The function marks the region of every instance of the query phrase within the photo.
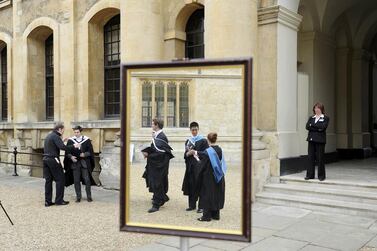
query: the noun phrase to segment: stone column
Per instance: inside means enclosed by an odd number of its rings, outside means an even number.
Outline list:
[[[269,161],[270,159],[270,152],[267,148],[267,144],[261,141],[261,140],[264,135],[264,133],[258,130],[254,129],[252,133],[252,164],[253,162],[252,171],[252,201],[255,201],[255,195],[263,190],[263,186],[270,177],[270,165]]]
[[[351,147],[352,143],[350,136],[351,123],[351,113],[350,100],[352,96],[352,92],[350,90],[350,71],[348,63],[350,59],[350,48],[337,48],[336,53],[336,108],[337,106],[336,114],[336,118],[337,148],[341,148],[345,149]]]
[[[362,49],[357,50],[353,50],[352,55],[352,79],[351,88],[352,98],[351,105],[352,127],[352,148],[369,148],[370,146],[369,120],[369,86],[368,79],[369,62],[370,54],[366,51]]]
[[[277,163],[272,165],[271,176],[280,176],[279,158],[299,156],[299,134],[297,128],[297,55],[297,31],[302,17],[295,12],[288,9],[282,6],[277,5],[259,9],[258,18],[259,23],[258,34],[258,81],[257,91],[259,100],[265,100],[265,102],[259,102],[257,111],[258,123],[259,128],[266,130],[277,131],[278,143],[277,155],[275,160]]]
[[[122,45],[121,52],[122,62],[143,61],[154,61],[163,59],[163,43],[164,39],[163,34],[163,22],[161,0],[156,0],[152,1],[148,0],[130,0],[126,1],[121,1],[121,9],[125,11],[121,11],[121,22],[122,30],[121,35]]]

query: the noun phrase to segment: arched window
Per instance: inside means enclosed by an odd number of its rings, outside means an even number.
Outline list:
[[[46,120],[54,120],[54,72],[53,57],[54,59],[53,50],[53,34],[51,34],[45,41],[45,83],[46,87],[45,92],[46,104],[45,102],[46,108]]]
[[[118,117],[120,114],[120,15],[117,15],[110,19],[104,27],[104,79],[104,93],[105,117]]]
[[[6,46],[1,50],[0,57],[0,63],[1,61],[0,67],[0,71],[1,95],[1,120],[6,122],[8,114],[7,95],[7,48]]]
[[[204,58],[204,9],[198,9],[191,15],[186,25],[186,34],[185,53],[185,57],[188,58]]]

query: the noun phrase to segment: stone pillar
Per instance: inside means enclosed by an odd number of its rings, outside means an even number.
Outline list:
[[[15,48],[13,52],[13,58],[14,60],[13,65],[18,67],[12,67],[13,82],[14,84],[13,89],[13,93],[14,97],[17,97],[17,101],[14,102],[13,111],[13,120],[15,123],[22,122],[27,122],[28,118],[28,114],[24,112],[28,110],[27,97],[27,57],[27,46],[26,41],[24,41],[22,37],[21,22],[22,15],[21,0],[16,0],[12,2],[13,16],[13,48]]]
[[[122,45],[121,52],[122,62],[143,61],[154,61],[163,59],[163,43],[164,39],[163,34],[163,22],[161,0],[156,0],[152,1],[148,0],[130,0],[126,1],[121,1],[121,9],[125,11],[121,11],[121,22],[122,30],[121,35]]]
[[[278,143],[278,158],[294,157],[299,155],[299,135],[297,127],[297,116],[298,112],[297,103],[297,49],[297,31],[302,17],[295,12],[281,6],[278,5],[259,9],[258,18],[259,23],[258,34],[258,81],[257,93],[260,100],[267,100],[270,102],[259,102],[257,111],[258,123],[259,128],[266,130],[277,131]],[[280,176],[279,164],[273,165],[278,170],[271,170],[272,175]],[[275,162],[279,162],[277,158]]]
[[[99,177],[102,186],[106,188],[113,189],[120,189],[120,165],[121,167],[120,158],[120,132],[116,133],[117,139],[113,145],[105,146],[103,147],[100,155],[100,159],[101,171]]]
[[[352,143],[350,136],[351,123],[351,112],[350,101],[352,98],[352,93],[349,86],[351,82],[350,77],[350,71],[348,63],[350,59],[350,48],[337,48],[336,53],[336,108],[337,106],[336,114],[336,118],[337,148],[341,148],[345,149],[351,147]]]
[[[369,86],[368,79],[369,62],[370,54],[364,50],[360,49],[358,50],[353,50],[352,55],[352,79],[351,88],[352,98],[351,102],[352,130],[352,148],[369,148],[370,146],[369,117]]]
[[[270,177],[270,162],[269,164],[270,156],[270,152],[267,148],[267,144],[261,141],[261,140],[264,135],[264,133],[258,130],[253,129],[252,135],[252,160],[253,164],[252,171],[252,201],[255,201],[255,195],[263,190],[263,186]]]

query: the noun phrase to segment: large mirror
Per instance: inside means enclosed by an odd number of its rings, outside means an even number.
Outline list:
[[[251,202],[250,198],[251,164],[251,60],[247,59],[221,61],[196,61],[123,65],[123,80],[122,145],[121,210],[121,230],[129,231],[246,241],[250,241],[250,220]]]

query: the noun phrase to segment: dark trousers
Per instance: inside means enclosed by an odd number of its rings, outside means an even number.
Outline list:
[[[219,219],[220,217],[220,210],[212,210],[204,209],[203,212],[203,218],[208,219]]]
[[[189,207],[192,208],[196,208],[197,200],[198,200],[198,196],[196,195],[189,195],[188,198]]]
[[[55,203],[59,204],[63,202],[64,196],[64,192],[65,178],[62,166],[59,161],[58,163],[55,158],[49,158],[45,157],[43,160],[43,175],[45,179],[45,202],[50,203],[52,202],[52,192],[53,194],[52,182],[55,181],[56,183],[56,194]]]
[[[307,172],[306,176],[310,178],[315,178],[315,166],[317,163],[318,169],[318,178],[321,179],[325,179],[326,177],[324,161],[324,158],[325,144],[321,143],[309,142],[308,147],[308,154],[310,163],[307,169]]]
[[[81,177],[82,177],[85,183],[86,192],[87,198],[91,198],[91,181],[90,181],[88,169],[83,167],[79,164],[78,165],[74,165],[75,167],[73,168],[74,186],[77,198],[80,199],[81,199],[82,196],[81,191]]]
[[[170,199],[169,198],[167,195],[168,187],[168,178],[166,177],[160,186],[156,187],[153,192],[153,197],[152,199],[153,207],[159,208],[161,206]]]

